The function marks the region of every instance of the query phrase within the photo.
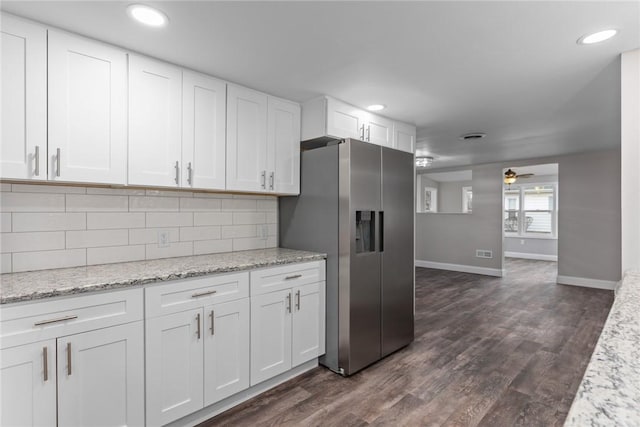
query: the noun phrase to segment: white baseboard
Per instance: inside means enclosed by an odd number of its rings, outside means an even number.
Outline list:
[[[614,290],[616,287],[618,282],[614,281],[603,280],[568,276],[558,275],[556,281],[559,284],[593,288],[610,290]]]
[[[505,251],[504,256],[506,257],[537,260],[548,261],[553,261],[557,262],[557,255],[547,255],[541,254],[527,253],[513,252]]]
[[[204,408],[198,411],[168,424],[166,427],[190,427],[195,426],[264,392],[318,366],[318,359],[313,359],[279,375],[249,388],[212,405]]]
[[[446,270],[462,272],[469,273],[486,275],[498,277],[502,277],[505,275],[505,271],[502,269],[489,268],[466,265],[453,264],[428,261],[420,260],[416,260],[414,264],[418,267]]]

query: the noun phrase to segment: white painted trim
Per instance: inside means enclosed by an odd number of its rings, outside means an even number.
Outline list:
[[[557,262],[557,255],[549,255],[530,253],[525,253],[505,251],[504,255],[505,257],[516,258],[527,259],[547,261],[553,261]]]
[[[603,280],[568,276],[558,275],[556,281],[559,284],[593,288],[610,290],[614,290],[618,282],[614,281]]]
[[[240,392],[212,405],[206,407],[198,411],[166,425],[166,427],[176,427],[195,426],[264,392],[318,366],[318,359],[313,359],[277,376],[256,385]]]
[[[416,260],[414,264],[418,267],[430,268],[437,269],[455,271],[469,273],[486,275],[498,277],[504,277],[504,270],[491,268],[481,267],[466,265],[452,264],[420,260]]]

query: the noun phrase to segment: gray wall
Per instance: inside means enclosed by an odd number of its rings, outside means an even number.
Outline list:
[[[502,269],[502,168],[551,163],[559,163],[558,262],[558,275],[613,281],[620,280],[621,273],[620,176],[620,149],[615,149],[563,156],[532,159],[474,166],[473,173],[474,209],[472,215],[446,214],[433,215],[425,214],[416,214],[416,259],[436,262]],[[486,249],[494,251],[494,259],[475,258],[475,249]]]
[[[557,256],[558,252],[558,243],[557,239],[547,239],[518,237],[505,237],[503,244],[504,245],[503,250],[506,252],[513,252],[530,254],[541,255]]]
[[[438,208],[439,212],[458,213],[462,213],[462,187],[468,186],[472,186],[472,181],[458,181],[454,182],[441,182],[439,190],[439,204]]]
[[[430,179],[421,173],[419,182],[416,188],[418,189],[416,203],[417,211],[421,211],[423,206],[422,199],[424,193],[424,189],[427,187],[437,188],[438,192],[438,197],[439,199],[439,183]],[[437,204],[438,212],[440,211],[440,204],[439,206],[440,201],[438,199]]]

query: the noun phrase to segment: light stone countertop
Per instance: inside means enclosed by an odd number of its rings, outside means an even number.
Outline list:
[[[233,252],[122,263],[5,274],[0,275],[0,304],[34,300],[97,291],[144,285],[149,283],[188,278],[210,274],[247,270],[278,265],[326,259],[326,254],[280,248]]]
[[[583,378],[564,425],[566,427],[640,426],[640,272],[627,273],[619,290]]]

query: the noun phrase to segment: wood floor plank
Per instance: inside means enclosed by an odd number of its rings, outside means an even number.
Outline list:
[[[415,342],[354,376],[344,378],[322,367],[317,368],[203,423],[201,427],[224,426],[412,426],[562,426],[613,300],[613,292],[555,284],[556,263],[506,258],[507,277],[502,278],[422,268],[416,269]]]

